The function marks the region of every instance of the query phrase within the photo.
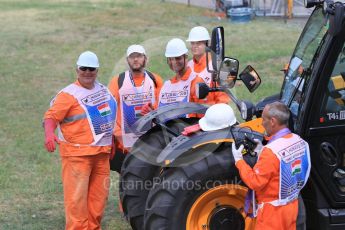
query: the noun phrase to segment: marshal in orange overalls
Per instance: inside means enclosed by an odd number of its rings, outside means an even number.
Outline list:
[[[111,146],[111,136],[115,118],[116,110],[116,105],[115,101],[105,86],[96,83],[94,89],[90,90],[83,88],[77,80],[76,82],[67,87],[58,94],[53,100],[50,107],[44,116],[44,121],[52,121],[59,125],[60,131],[59,139],[60,153],[62,161],[62,179],[64,191],[64,199],[66,222],[66,229],[71,229],[75,230],[84,229],[101,229],[100,224],[107,200],[109,188],[109,158]],[[112,117],[99,127],[96,125],[91,126],[85,111],[81,105],[80,98],[86,103],[93,103],[92,109],[97,115],[98,121],[107,116]],[[104,138],[104,130],[107,130],[110,141]],[[105,98],[110,98],[110,100],[101,102]],[[102,103],[98,106],[97,101]],[[80,96],[80,92],[85,93]],[[99,136],[99,140],[94,139]]]
[[[266,203],[278,199],[279,189],[280,163],[279,159],[276,156],[270,149],[264,147],[262,152],[256,165],[252,168],[242,159],[237,162],[236,166],[239,170],[241,178],[246,184],[248,187],[256,192],[256,197],[258,204],[265,203],[261,209],[259,207],[255,230],[275,230],[279,229],[286,230],[291,230],[296,229],[296,223],[298,212],[298,201],[297,199],[283,206],[274,206],[268,203]],[[292,133],[282,137],[287,139],[292,137]]]

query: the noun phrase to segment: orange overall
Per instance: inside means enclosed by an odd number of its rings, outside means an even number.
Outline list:
[[[205,54],[200,58],[199,62],[195,59],[190,60],[188,64],[191,68],[193,72],[194,72],[206,82],[209,86],[210,87],[212,87],[214,83],[212,81],[211,77],[211,73],[207,72],[206,61],[206,54]],[[229,97],[226,93],[222,92],[210,92],[206,99],[206,104],[210,104],[210,105],[219,103],[223,103],[227,104],[231,101]],[[210,56],[208,61],[210,62],[211,58]]]
[[[241,178],[248,187],[256,192],[256,198],[259,204],[264,203],[263,207],[259,208],[257,218],[255,229],[258,230],[267,230],[271,229],[273,230],[280,229],[288,230],[296,229],[296,223],[298,212],[298,201],[297,199],[283,206],[274,206],[268,203],[266,203],[278,199],[279,189],[280,165],[280,161],[272,151],[267,148],[263,148],[263,149],[256,164],[252,169],[244,160],[239,160],[236,164],[236,166],[239,170]],[[288,134],[282,138],[288,138],[292,137],[292,134]]]
[[[101,229],[101,221],[108,195],[109,187],[109,157],[111,146],[98,146],[90,145],[93,141],[93,135],[87,118],[78,119],[72,122],[62,122],[67,118],[77,116],[85,113],[85,112],[75,97],[65,92],[60,92],[55,98],[51,106],[45,114],[43,119],[51,119],[60,125],[60,129],[64,140],[59,143],[61,159],[62,159],[62,179],[64,191],[64,199],[66,222],[66,229]],[[74,84],[81,86],[77,80]]]

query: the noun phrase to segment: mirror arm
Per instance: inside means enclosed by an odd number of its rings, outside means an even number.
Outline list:
[[[235,103],[238,109],[240,109],[240,102],[232,93],[228,88],[224,88],[223,90],[228,94],[233,103]]]
[[[211,49],[208,47],[205,48],[206,52],[206,68],[209,73],[215,73],[215,71],[214,70],[210,70],[209,67],[209,63],[208,65],[209,62],[208,53],[211,52]]]
[[[216,71],[213,71],[212,75],[212,79],[211,80],[213,84],[211,84],[211,88],[217,88],[217,76]]]

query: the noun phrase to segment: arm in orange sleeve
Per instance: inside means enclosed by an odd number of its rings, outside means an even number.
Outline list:
[[[261,189],[267,185],[275,171],[276,173],[279,169],[279,160],[270,149],[264,148],[261,154],[260,153],[259,159],[252,169],[244,160],[240,160],[236,163],[236,167],[238,168],[241,178],[248,187],[256,191]]]
[[[229,96],[224,92],[218,91],[220,92],[210,92],[214,94],[214,100],[216,104],[221,103],[229,104],[230,100]]]
[[[43,125],[44,123],[45,139],[45,147],[48,152],[54,152],[56,148],[56,147],[55,143],[59,143],[59,141],[56,135],[55,134],[55,130],[57,126],[56,122],[52,119],[45,119]]]
[[[229,96],[224,92],[218,91],[220,92],[210,92],[211,96],[212,99],[210,101],[210,97],[207,97],[208,101],[207,100],[208,104],[215,104],[222,103],[229,104],[230,100]]]
[[[111,93],[116,100],[118,105],[119,103],[119,95],[118,80],[119,76],[115,76],[117,77],[113,77],[109,83],[108,88]]]
[[[230,98],[225,92],[219,91],[217,92],[210,92],[208,98],[207,96],[207,100],[208,104],[215,104],[222,103],[229,104],[230,100]],[[219,87],[219,85],[220,84],[216,83],[216,86]],[[215,83],[211,83],[212,85]]]
[[[201,83],[205,83],[203,79],[198,76],[197,76],[192,80],[191,84],[190,101],[191,102],[199,103],[201,104],[205,104],[205,100],[203,99],[199,99],[196,94],[196,84]]]
[[[55,142],[59,143],[58,139],[54,133],[58,123],[60,123],[66,116],[73,104],[75,100],[76,99],[72,96],[66,93],[61,92],[55,97],[52,105],[47,111],[44,116],[44,120],[45,140],[45,146],[48,152],[54,152],[56,148],[55,146]]]
[[[54,100],[52,105],[47,111],[44,116],[44,119],[51,119],[58,123],[62,122],[71,108],[75,102],[76,100],[73,96],[63,92],[61,92],[52,100]]]
[[[122,109],[120,106],[120,98],[119,91],[118,80],[119,76],[116,76],[112,78],[108,85],[108,88],[111,94],[112,94],[116,101],[118,106],[115,124],[114,130],[114,134],[117,140],[122,138],[121,125],[122,115],[121,113]]]
[[[160,76],[156,74],[154,74],[154,76],[156,80],[156,85],[157,85],[155,89],[155,104],[153,106],[154,109],[157,109],[158,105],[159,95],[162,87],[164,83],[164,82]]]

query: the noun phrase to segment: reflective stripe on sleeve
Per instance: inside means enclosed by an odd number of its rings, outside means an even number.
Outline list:
[[[87,117],[86,113],[82,113],[84,114],[80,114],[65,118],[62,122],[63,123],[68,123],[83,119],[87,118]]]

